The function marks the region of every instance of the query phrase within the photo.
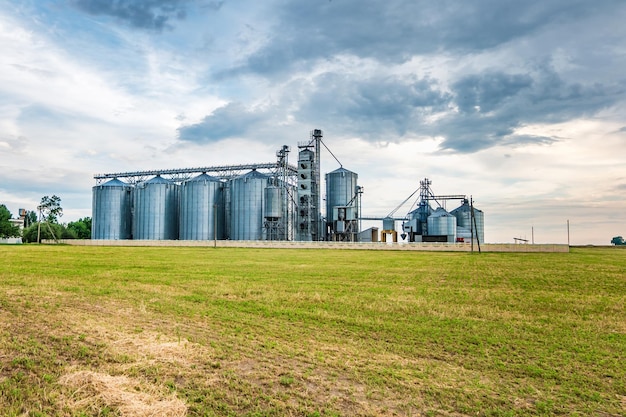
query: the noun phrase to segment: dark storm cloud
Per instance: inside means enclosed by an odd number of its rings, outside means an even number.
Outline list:
[[[429,0],[398,0],[378,1],[343,0],[339,1],[289,1],[278,12],[278,22],[273,30],[274,36],[267,45],[250,56],[243,65],[232,72],[250,72],[269,75],[286,71],[295,65],[344,54],[375,59],[384,62],[403,62],[416,55],[436,53],[443,51],[450,53],[467,53],[489,49],[534,32],[556,22],[563,23],[581,16],[591,15],[621,2],[617,0],[556,0],[547,2],[542,0],[517,1],[485,0],[464,1],[452,0],[433,1]]]
[[[415,131],[423,116],[445,110],[450,98],[447,94],[441,91],[433,80],[410,77],[381,77],[362,80],[355,80],[348,76],[329,73],[315,78],[317,89],[300,109],[297,117],[307,123],[315,123],[332,124],[338,126],[347,133],[358,134],[369,138],[379,137],[381,132],[389,132],[396,136],[402,136],[410,131]]]
[[[263,112],[255,112],[247,109],[239,103],[230,103],[225,106],[217,109],[211,114],[207,116],[199,123],[182,127],[178,129],[179,139],[185,141],[200,143],[216,142],[223,139],[241,136],[246,133],[249,129],[262,120],[264,116]]]
[[[556,123],[591,115],[614,104],[622,97],[626,89],[624,85],[589,85],[564,82],[550,67],[541,67],[531,73],[513,74],[495,70],[463,76],[450,86],[449,92],[443,90],[434,79],[410,77],[378,77],[360,80],[345,75],[325,74],[314,79],[315,91],[305,94],[306,100],[296,114],[299,122],[334,126],[335,131],[376,141],[403,140],[403,138],[424,136],[443,137],[442,148],[454,152],[472,152],[498,145],[514,145],[534,143],[550,143],[560,139],[541,135],[516,134],[516,130],[524,126],[539,123]]]
[[[584,116],[589,116],[616,103],[622,97],[626,89],[623,84],[613,85],[567,83],[549,67],[544,67],[531,74],[509,74],[499,71],[488,72],[477,75],[466,75],[452,85],[453,100],[457,107],[457,111],[440,120],[437,127],[445,139],[442,146],[447,149],[460,152],[470,152],[501,144],[548,143],[558,139],[541,136],[516,135],[515,130],[526,125],[540,123],[558,123]]]
[[[73,3],[79,9],[93,15],[106,15],[114,17],[131,25],[136,28],[149,29],[160,31],[167,27],[170,27],[171,20],[181,20],[185,18],[187,12],[186,5],[194,0],[74,0]],[[210,2],[209,7],[212,3],[216,7],[221,7],[221,2]]]

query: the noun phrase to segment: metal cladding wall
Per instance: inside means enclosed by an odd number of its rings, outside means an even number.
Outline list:
[[[457,226],[465,230],[470,231],[470,237],[471,235],[471,206],[466,199],[463,204],[457,208],[451,211],[451,214],[455,216],[457,220]],[[484,242],[484,214],[481,210],[474,208],[474,214],[476,222],[476,229],[478,237],[479,242]]]
[[[456,233],[456,217],[449,213],[443,208],[439,207],[427,218],[428,230],[428,236],[448,236],[448,243],[455,243]]]
[[[134,198],[133,238],[139,240],[171,240],[178,239],[178,211],[179,189],[178,185],[170,181],[159,176],[157,176],[146,182],[140,183],[135,187]]]
[[[354,196],[356,192],[358,174],[340,167],[339,169],[326,174],[326,214],[327,222],[338,220],[338,219],[333,218],[333,207],[340,206],[347,206],[350,201]]]
[[[264,213],[263,215],[265,189],[268,183],[268,177],[254,170],[230,181],[230,240],[263,240],[263,233]]]
[[[131,195],[132,187],[128,184],[116,179],[113,179],[103,184],[92,187],[92,239],[117,240],[131,238]]]
[[[179,238],[182,240],[210,240],[223,238],[224,220],[224,202],[222,196],[222,183],[217,179],[206,174],[202,174],[198,176],[182,183],[180,189]]]

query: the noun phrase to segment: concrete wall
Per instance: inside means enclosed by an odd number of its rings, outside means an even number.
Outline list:
[[[195,246],[204,247],[233,247],[313,249],[341,249],[366,250],[438,251],[471,252],[471,245],[464,243],[402,243],[362,242],[333,242],[329,241],[319,242],[260,241],[238,241],[228,240],[204,241],[170,240],[60,240],[59,243],[78,246],[150,246],[191,247]],[[481,244],[481,252],[561,252],[565,253],[569,252],[569,246],[565,244]],[[478,252],[477,245],[474,245],[474,251]],[[55,243],[52,241],[45,241],[42,243]]]

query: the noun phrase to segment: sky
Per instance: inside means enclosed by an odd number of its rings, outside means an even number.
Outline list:
[[[290,163],[297,161],[297,144],[308,139],[313,128],[324,131],[324,142],[345,168],[357,173],[363,190],[363,215],[383,216],[395,209],[428,178],[436,195],[465,194],[485,213],[485,241],[497,244],[523,238],[539,243],[567,243],[576,244],[609,244],[613,236],[626,236],[626,4],[623,0],[298,0],[0,0],[0,200],[16,217],[19,208],[34,210],[44,195],[59,195],[64,212],[62,223],[90,215],[94,174],[263,162],[272,162],[283,144],[291,146]],[[330,154],[323,153],[322,172],[330,172],[340,166]],[[401,217],[409,211],[412,200],[394,213]],[[448,211],[459,204],[449,201]]]

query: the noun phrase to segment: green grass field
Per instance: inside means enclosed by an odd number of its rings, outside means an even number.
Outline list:
[[[619,416],[626,415],[626,250],[618,248],[573,248],[570,253],[445,253],[327,250],[204,248],[87,247],[22,245],[0,247],[0,416],[284,416],[351,416],[355,415],[458,416],[578,415]]]

